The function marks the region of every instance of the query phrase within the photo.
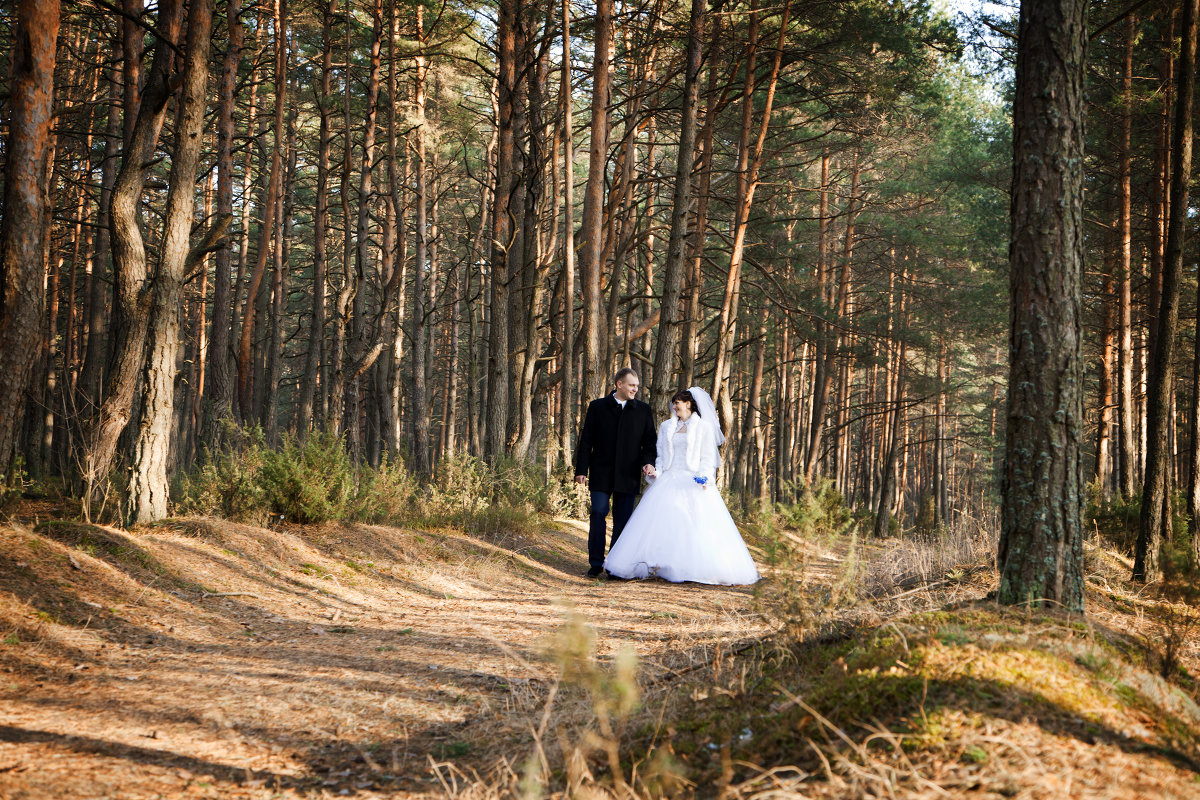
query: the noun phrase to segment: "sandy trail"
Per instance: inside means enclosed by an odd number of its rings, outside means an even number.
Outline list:
[[[596,630],[596,654],[604,661],[624,645],[634,647],[647,677],[670,674],[765,631],[751,589],[585,579],[586,527],[572,522],[547,523],[539,534],[487,542],[450,532],[420,533],[360,525],[270,531],[218,521],[194,521],[130,533],[76,524],[0,528],[0,723],[0,798],[52,798],[415,796],[437,789],[429,770],[430,757],[481,765],[518,746],[556,673],[546,649],[572,608]]]

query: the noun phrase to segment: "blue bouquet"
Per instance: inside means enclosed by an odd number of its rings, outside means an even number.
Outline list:
[[[693,479],[697,484],[704,485],[708,482],[708,478],[704,476],[694,476]]]

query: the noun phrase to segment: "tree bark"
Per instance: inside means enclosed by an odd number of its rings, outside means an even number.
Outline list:
[[[297,431],[302,436],[314,427],[314,410],[320,367],[323,360],[327,271],[327,254],[329,215],[329,180],[331,141],[330,122],[330,100],[333,44],[331,31],[336,0],[331,0],[321,5],[322,19],[322,66],[317,103],[319,115],[318,151],[314,219],[313,268],[313,287],[308,347],[305,358],[304,375],[301,383],[297,417]]]
[[[344,368],[346,376],[344,422],[348,446],[356,459],[360,459],[362,451],[360,402],[362,394],[362,373],[374,361],[373,349],[367,338],[371,329],[367,323],[367,267],[370,249],[370,213],[373,197],[373,178],[375,141],[380,81],[382,34],[382,0],[374,0],[371,6],[372,36],[370,45],[363,141],[363,153],[359,176],[358,199],[353,252],[355,267],[352,296],[353,301],[348,352],[349,362]]]
[[[237,384],[240,413],[243,420],[248,421],[255,417],[251,393],[251,348],[255,325],[256,305],[271,247],[276,218],[276,210],[281,192],[284,125],[284,108],[286,101],[286,66],[287,62],[286,21],[286,0],[274,0],[274,9],[276,45],[274,83],[275,102],[274,119],[274,139],[267,191],[259,233],[256,260],[247,291],[238,351]]]
[[[516,231],[513,219],[512,196],[514,191],[515,131],[514,118],[517,112],[518,94],[518,74],[517,27],[522,8],[521,0],[501,0],[497,27],[498,57],[497,104],[496,113],[497,139],[494,199],[492,209],[491,282],[487,367],[486,438],[484,453],[489,462],[494,463],[505,456],[509,403],[509,283],[514,262]]]
[[[231,243],[227,243],[215,252],[212,324],[208,357],[209,398],[206,403],[204,440],[211,447],[217,446],[220,438],[220,421],[232,417],[233,392],[230,345],[232,291],[230,255]],[[233,156],[235,89],[243,39],[243,25],[241,21],[241,0],[229,0],[227,10],[227,43],[218,84],[217,135],[218,142],[217,163],[217,212],[219,216],[230,216],[233,212]]]
[[[1113,413],[1115,402],[1114,392],[1115,356],[1117,334],[1116,303],[1117,284],[1111,253],[1103,257],[1103,270],[1101,294],[1101,345],[1098,381],[1098,418],[1096,448],[1096,468],[1095,477],[1099,498],[1103,504],[1110,500],[1113,469]]]
[[[88,280],[87,323],[86,350],[78,384],[82,401],[80,407],[90,410],[100,406],[104,367],[107,360],[108,282],[106,278],[110,271],[110,215],[112,191],[116,180],[121,127],[120,117],[118,69],[114,66],[110,70],[109,105],[101,180],[101,185],[91,273]]]
[[[681,350],[684,374],[682,383],[685,387],[695,385],[696,363],[698,355],[698,335],[701,313],[701,294],[703,286],[703,263],[711,185],[715,127],[720,104],[716,92],[720,38],[722,30],[722,16],[716,15],[713,19],[709,51],[710,55],[707,74],[705,123],[700,138],[701,153],[698,182],[696,217],[690,244],[691,252],[691,267],[688,279],[688,307]]]
[[[666,415],[675,369],[675,361],[680,338],[681,305],[684,265],[686,255],[687,223],[692,197],[692,185],[696,143],[700,72],[702,64],[702,39],[705,22],[707,0],[692,0],[686,51],[681,129],[675,170],[671,217],[666,259],[663,269],[663,290],[658,334],[656,338],[650,397],[657,415]]]
[[[265,400],[262,410],[262,425],[266,441],[272,446],[278,446],[280,418],[279,407],[280,384],[283,372],[285,318],[287,311],[287,273],[290,266],[291,239],[295,194],[289,191],[281,199],[276,212],[269,322],[270,333],[265,373]],[[296,178],[297,159],[296,136],[297,109],[289,113],[286,129],[285,159],[282,186],[293,186]]]
[[[595,16],[595,45],[593,63],[592,98],[588,178],[585,190],[581,235],[584,240],[580,263],[583,304],[584,338],[583,388],[588,398],[601,397],[607,384],[607,364],[603,362],[601,287],[602,264],[605,169],[609,139],[608,108],[610,95],[613,24],[613,0],[597,0]]]
[[[160,3],[157,29],[164,39],[155,39],[153,60],[112,195],[111,216],[115,303],[111,363],[105,396],[85,435],[86,453],[84,463],[85,494],[83,504],[85,516],[89,515],[96,488],[108,478],[115,458],[118,441],[130,418],[139,375],[145,362],[145,350],[151,300],[146,251],[140,225],[139,201],[146,176],[146,166],[150,161],[156,145],[172,91],[168,81],[181,22],[181,3],[173,1]]]
[[[0,373],[8,377],[0,383],[0,476],[11,480],[10,461],[16,448],[17,427],[23,415],[28,377],[35,357],[45,297],[44,278],[46,220],[49,213],[47,188],[53,107],[56,42],[60,21],[59,3],[40,0],[18,0],[15,10],[14,48],[10,81],[9,124],[3,197],[5,214],[0,222]]]
[[[208,69],[208,57],[213,11],[212,0],[190,0],[185,57],[165,215],[162,252],[153,281],[142,410],[129,491],[132,518],[142,524],[166,518],[169,489],[168,467],[174,416],[174,389],[177,353],[180,341],[180,313],[196,191],[195,182],[202,144]]]
[[[426,382],[426,289],[428,242],[426,152],[426,125],[425,115],[428,62],[424,52],[425,38],[423,7],[418,4],[416,11],[417,54],[414,93],[415,128],[413,134],[415,141],[415,218],[416,232],[414,256],[414,300],[412,316],[413,457],[416,472],[426,476],[431,473],[429,420],[428,416],[429,394]]]
[[[1160,553],[1169,520],[1170,464],[1169,432],[1180,285],[1182,276],[1192,158],[1194,73],[1197,41],[1197,13],[1200,0],[1184,0],[1181,30],[1182,40],[1178,66],[1170,192],[1161,302],[1158,315],[1158,327],[1147,393],[1147,435],[1146,468],[1139,532],[1134,553],[1133,580],[1154,581],[1161,577]],[[1189,507],[1200,506],[1200,486],[1189,494]],[[1196,374],[1200,376],[1200,358],[1196,359]],[[1193,409],[1193,416],[1200,413],[1199,402]]]
[[[575,377],[577,356],[574,305],[576,278],[574,223],[573,89],[571,63],[570,18],[571,0],[562,0],[562,25],[563,57],[561,71],[561,88],[563,108],[563,214],[564,220],[563,263],[564,286],[563,291],[563,351],[560,362],[563,378],[561,389],[563,414],[560,423],[561,438],[560,446],[564,461],[569,463],[574,443],[574,423],[581,410]]]
[[[1121,126],[1118,175],[1119,203],[1118,233],[1120,242],[1118,317],[1118,420],[1119,444],[1117,456],[1120,494],[1124,500],[1132,499],[1136,491],[1137,443],[1134,414],[1133,354],[1132,341],[1133,318],[1132,285],[1132,208],[1131,173],[1132,85],[1132,63],[1136,24],[1134,16],[1130,15],[1127,20],[1122,89]]]
[[[1000,573],[999,602],[1009,604],[1053,602],[1071,611],[1082,612],[1084,590],[1081,515],[1082,360],[1080,350],[1080,304],[1083,245],[1083,160],[1085,107],[1083,94],[1087,37],[1087,0],[1024,1],[1020,9],[1016,80],[1010,254],[1010,364],[1005,467],[1002,486],[1002,527],[998,558]]]
[[[726,429],[733,431],[731,398],[728,388],[731,363],[730,356],[735,338],[741,287],[741,270],[744,260],[750,213],[757,187],[765,142],[770,123],[782,60],[791,7],[789,2],[784,5],[774,59],[768,80],[764,108],[756,140],[751,151],[749,140],[753,111],[753,96],[757,88],[754,67],[757,44],[757,4],[752,2],[749,49],[747,56],[741,139],[739,143],[738,180],[738,194],[733,227],[733,240],[727,279],[718,328],[718,348],[713,390],[713,398]]]

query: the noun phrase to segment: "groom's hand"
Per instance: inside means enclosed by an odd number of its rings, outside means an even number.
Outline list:
[[[587,479],[586,475],[575,475],[575,482],[581,485],[586,483]]]

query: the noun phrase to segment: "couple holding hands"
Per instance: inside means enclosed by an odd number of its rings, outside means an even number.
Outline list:
[[[635,370],[626,367],[616,373],[614,392],[589,404],[579,437],[575,458],[575,479],[591,489],[588,577],[598,577],[605,573],[624,579],[658,577],[668,581],[729,585],[753,584],[758,578],[758,571],[714,482],[720,461],[719,447],[724,441],[711,397],[699,387],[679,391],[671,398],[672,415],[659,426],[656,438],[652,410],[636,398],[641,383]],[[605,559],[606,520],[611,504],[613,519],[611,546]],[[649,484],[639,504],[636,500],[643,476]]]

